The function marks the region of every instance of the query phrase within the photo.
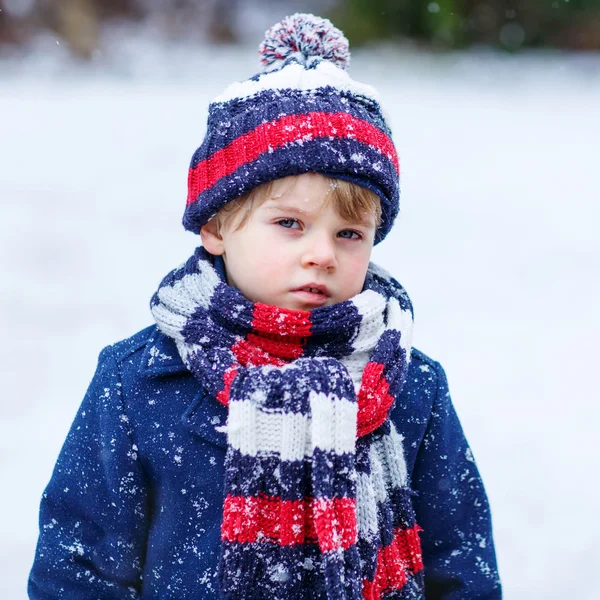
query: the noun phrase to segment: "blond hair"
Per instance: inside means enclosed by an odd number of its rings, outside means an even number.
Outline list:
[[[323,207],[330,201],[334,202],[334,207],[341,217],[350,222],[360,222],[367,214],[373,214],[376,230],[381,222],[381,202],[379,196],[371,190],[349,181],[328,177],[331,181],[331,193],[326,196]],[[235,217],[241,215],[233,231],[237,231],[245,225],[253,211],[271,197],[273,181],[259,185],[251,191],[226,204],[213,218],[217,235],[230,227]]]

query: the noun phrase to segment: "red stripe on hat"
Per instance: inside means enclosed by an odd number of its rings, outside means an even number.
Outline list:
[[[224,541],[242,543],[265,542],[276,543],[283,546],[306,543],[318,543],[322,552],[343,548],[346,549],[356,543],[357,534],[356,517],[356,500],[351,498],[328,499],[307,499],[295,501],[283,500],[279,497],[266,496],[250,497],[226,495],[224,506],[221,536]]]
[[[188,177],[188,205],[194,202],[199,194],[212,187],[222,178],[230,175],[243,165],[254,161],[266,152],[272,152],[291,142],[302,142],[320,138],[351,138],[375,148],[392,162],[397,172],[399,171],[399,161],[393,142],[386,134],[372,124],[344,112],[336,113],[313,112],[300,115],[288,115],[277,120],[262,124],[236,139],[189,170]]]
[[[393,396],[389,394],[389,384],[383,375],[384,365],[374,362],[368,362],[363,371],[361,386],[357,398],[358,407],[357,426],[357,435],[361,437],[375,430],[386,420],[390,408],[394,401]]]
[[[393,539],[390,545],[379,549],[375,576],[373,581],[363,580],[363,599],[368,600],[381,600],[381,596],[395,590],[399,590],[406,584],[409,573],[417,573],[423,569],[422,553],[418,533],[423,530],[416,524],[413,528],[405,529],[399,528],[395,530]]]

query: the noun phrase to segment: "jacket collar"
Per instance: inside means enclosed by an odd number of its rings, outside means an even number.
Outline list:
[[[156,327],[155,328],[146,342],[139,365],[139,374],[151,377],[158,377],[187,371],[187,368],[181,359],[175,342]]]
[[[199,387],[187,409],[181,416],[182,423],[195,434],[207,441],[223,448],[227,448],[227,437],[223,427],[227,419],[227,409]],[[154,327],[145,343],[138,369],[142,376],[155,378],[180,373],[191,374],[181,359],[176,345],[174,341]]]

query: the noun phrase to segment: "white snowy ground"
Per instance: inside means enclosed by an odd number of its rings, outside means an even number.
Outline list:
[[[386,102],[402,164],[402,214],[394,231],[374,253],[374,260],[391,270],[409,291],[416,309],[416,346],[445,365],[453,397],[482,473],[492,505],[498,557],[507,599],[599,599],[598,438],[598,351],[600,288],[599,200],[600,57],[548,54],[513,57],[482,52],[437,56],[388,49],[354,54],[351,75],[376,85]],[[245,78],[256,71],[254,49],[215,50],[165,47],[142,43],[126,45],[90,71],[67,63],[51,47],[25,60],[0,61],[0,248],[2,320],[0,422],[0,597],[22,600],[36,542],[38,503],[67,430],[94,370],[99,349],[152,323],[147,302],[164,273],[187,258],[199,240],[181,227],[189,159],[202,138],[208,100],[235,78]]]

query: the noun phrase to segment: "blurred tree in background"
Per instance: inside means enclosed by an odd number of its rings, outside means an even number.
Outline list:
[[[346,34],[354,46],[368,42],[411,39],[420,44],[439,49],[463,48],[475,45],[489,45],[515,51],[528,47],[553,47],[583,50],[600,50],[600,0],[327,0],[299,3],[292,0],[267,1],[252,3],[253,9],[267,13],[287,9],[287,13],[303,10],[311,10],[330,17]],[[49,31],[66,42],[74,54],[88,60],[98,48],[101,30],[108,23],[119,21],[150,24],[165,38],[173,39],[182,35],[215,42],[234,42],[239,40],[242,27],[248,27],[239,16],[241,0],[0,0],[0,48],[25,44],[40,31]]]
[[[23,44],[38,32],[43,30],[51,32],[65,41],[76,56],[89,60],[98,48],[100,30],[104,25],[121,21],[149,24],[161,35],[168,39],[184,34],[189,38],[192,31],[200,38],[213,42],[234,42],[238,38],[233,25],[236,21],[235,16],[238,0],[0,0],[0,51],[2,44]]]
[[[592,50],[600,50],[600,0],[423,0],[347,0],[336,4],[330,12],[333,19],[355,43],[384,39],[410,38],[440,48],[457,48],[480,44],[503,47],[509,50],[517,50],[524,47],[548,46]]]

